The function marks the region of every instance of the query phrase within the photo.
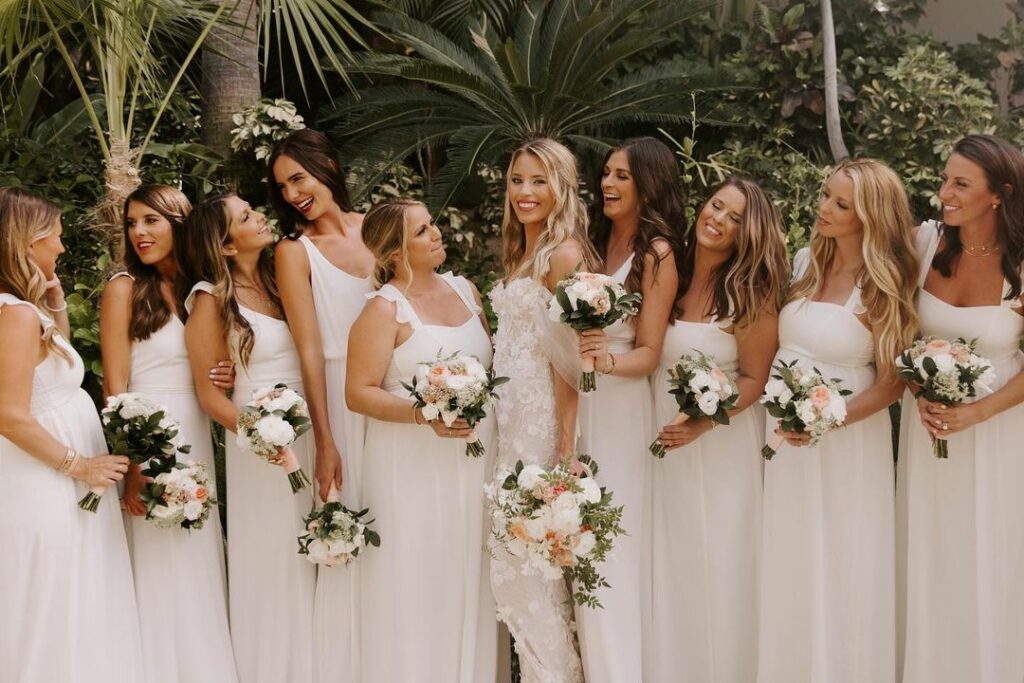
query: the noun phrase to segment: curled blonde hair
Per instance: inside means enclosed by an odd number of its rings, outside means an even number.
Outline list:
[[[892,169],[876,159],[852,159],[840,163],[832,175],[843,173],[852,180],[854,209],[863,226],[862,251],[864,266],[856,275],[856,281],[861,290],[861,302],[878,339],[878,353],[886,370],[894,371],[896,356],[912,342],[917,332],[918,322],[914,301],[919,267],[916,258],[911,232],[913,220],[903,183]],[[792,300],[812,295],[821,289],[825,277],[835,257],[835,239],[824,237],[815,229],[810,240],[810,267],[793,285],[788,298]]]
[[[30,303],[44,311],[44,306],[47,278],[39,266],[31,259],[29,248],[34,242],[48,237],[54,232],[55,226],[61,215],[59,208],[51,202],[21,188],[8,188],[0,191],[0,288],[22,300]],[[47,353],[53,353],[65,359],[70,365],[73,361],[70,353],[58,344],[55,336],[58,332],[56,325],[50,325],[41,336]]]
[[[400,198],[381,202],[373,206],[364,217],[362,232],[363,241],[374,257],[373,283],[375,288],[379,288],[395,277],[396,264],[392,256],[395,252],[399,253],[400,261],[411,277],[411,268],[409,263],[405,219],[408,209],[413,206],[424,206],[422,202]]]
[[[506,199],[502,226],[503,242],[503,263],[508,281],[529,275],[540,282],[548,273],[551,255],[559,246],[569,240],[576,240],[583,253],[583,270],[593,271],[599,268],[601,262],[588,237],[588,221],[586,209],[579,196],[579,183],[576,159],[565,146],[548,137],[527,141],[514,151],[506,175]],[[513,165],[522,154],[532,154],[541,164],[555,200],[555,205],[545,221],[545,227],[531,256],[527,259],[525,227],[516,216],[508,191]]]

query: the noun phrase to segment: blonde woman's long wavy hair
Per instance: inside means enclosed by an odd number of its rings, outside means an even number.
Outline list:
[[[511,158],[506,176],[506,199],[502,226],[503,244],[503,261],[507,282],[525,275],[542,282],[549,269],[551,255],[560,245],[571,239],[576,240],[583,252],[582,270],[595,271],[600,267],[600,261],[588,237],[588,219],[586,209],[579,196],[579,183],[576,159],[564,145],[547,137],[526,142],[516,149]],[[545,227],[531,255],[526,254],[526,237],[524,225],[517,219],[510,197],[509,187],[513,167],[517,159],[526,153],[536,157],[543,167],[555,201],[554,206],[545,221]]]
[[[61,215],[59,208],[51,202],[20,188],[0,189],[0,288],[20,299],[34,305],[42,311],[46,310],[44,306],[47,278],[41,269],[30,257],[29,248],[31,244],[52,234]],[[42,340],[47,353],[53,353],[65,359],[69,365],[73,363],[71,354],[57,343],[55,335],[59,334],[56,325],[52,325],[43,333]]]
[[[362,228],[362,238],[365,245],[373,254],[375,261],[373,276],[374,287],[378,289],[394,277],[396,268],[396,263],[393,257],[397,251],[401,263],[411,275],[406,238],[405,219],[408,209],[413,206],[423,206],[422,202],[409,199],[392,199],[375,204],[365,215]]]
[[[832,174],[844,173],[853,182],[854,209],[863,226],[862,254],[865,266],[855,276],[861,291],[861,302],[878,340],[878,353],[886,370],[894,371],[896,356],[912,342],[917,332],[918,323],[914,300],[919,268],[911,233],[913,220],[904,186],[895,172],[883,163],[874,159],[855,159],[841,162]],[[824,237],[815,229],[810,240],[810,265],[805,274],[794,283],[788,296],[789,300],[811,296],[820,290],[835,257],[835,239]]]

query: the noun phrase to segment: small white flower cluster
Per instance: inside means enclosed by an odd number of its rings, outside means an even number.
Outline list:
[[[974,344],[961,339],[950,341],[934,337],[927,337],[917,341],[895,360],[902,377],[918,385],[928,400],[955,405],[976,394],[979,388],[989,389],[995,380],[995,374],[990,361],[974,353]]]
[[[846,418],[846,402],[844,398],[851,391],[842,389],[838,381],[825,379],[817,370],[808,370],[794,363],[788,365],[784,363],[773,367],[775,371],[766,385],[761,401],[766,407],[770,415],[779,419],[785,430],[802,432],[810,435],[812,445],[818,443],[827,432],[843,425]],[[763,453],[769,460],[782,440],[778,438],[764,447]]]
[[[270,154],[275,143],[292,132],[306,127],[302,116],[298,114],[296,106],[286,99],[263,99],[258,103],[233,115],[232,120],[236,127],[232,131],[231,149],[235,151],[254,151],[257,160],[266,159]]]
[[[198,461],[190,460],[177,464],[169,470],[156,476],[150,487],[150,493],[155,503],[146,516],[159,528],[175,528],[200,529],[208,517],[215,501],[210,495],[209,484],[209,476],[205,464]]]
[[[413,394],[423,404],[422,411],[425,418],[430,421],[440,418],[446,426],[451,426],[466,408],[473,406],[485,406],[490,403],[489,379],[487,370],[475,357],[467,355],[456,355],[427,363],[421,363],[417,370]]]
[[[165,430],[177,429],[179,426],[177,422],[167,417],[167,408],[152,401],[137,393],[131,392],[126,392],[108,397],[104,408],[101,414],[102,423],[109,426],[112,420],[118,417],[126,421],[141,418],[148,419],[158,412],[162,412],[165,416],[159,421],[159,427]]]
[[[239,412],[236,442],[239,446],[265,459],[277,459],[280,449],[289,447],[302,432],[297,428],[301,425],[308,426],[308,411],[304,399],[296,392],[280,384],[271,388],[262,388],[255,391],[251,401]]]
[[[566,297],[571,308],[568,311],[556,296],[551,299],[549,305],[549,317],[555,322],[561,322],[563,313],[579,310],[579,301],[588,304],[591,310],[598,315],[604,315],[610,312],[613,302],[612,296],[607,289],[611,288],[616,300],[627,295],[625,288],[615,279],[607,275],[585,272],[576,272],[558,283],[558,289],[564,291]]]
[[[686,388],[702,415],[710,417],[715,415],[723,404],[733,407],[738,397],[738,390],[732,380],[709,358],[705,354],[698,353],[681,358],[675,367],[670,368],[669,372],[676,381],[687,377]]]
[[[367,525],[360,521],[362,514],[355,514],[338,503],[327,503],[322,510],[316,511],[304,520],[306,533],[299,537],[300,553],[306,556],[309,562],[329,567],[349,564],[368,543]]]
[[[495,538],[514,556],[525,559],[521,572],[527,575],[540,575],[549,580],[561,579],[566,568],[574,567],[594,550],[597,542],[594,531],[585,527],[582,505],[599,503],[602,498],[601,490],[592,478],[575,478],[561,467],[549,472],[536,465],[525,465],[517,475],[515,488],[508,488],[502,485],[513,473],[507,469],[498,472],[496,482],[485,486],[485,493],[491,504],[492,527]]]

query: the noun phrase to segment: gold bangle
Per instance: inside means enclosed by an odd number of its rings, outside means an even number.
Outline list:
[[[59,473],[65,473],[73,459],[74,455],[73,448],[67,447],[64,456],[62,460],[55,468]]]
[[[417,426],[422,426],[423,423],[418,422],[417,406],[414,404],[412,408],[412,415],[414,424],[419,425]]]

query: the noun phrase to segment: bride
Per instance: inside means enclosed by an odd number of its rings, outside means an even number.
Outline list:
[[[503,261],[507,276],[489,294],[498,319],[493,367],[496,374],[513,378],[503,389],[495,411],[499,427],[498,467],[513,467],[517,460],[546,467],[574,451],[578,396],[576,389],[578,368],[573,367],[577,352],[577,339],[564,328],[547,325],[546,305],[557,282],[578,267],[593,271],[599,261],[586,236],[586,213],[578,197],[578,178],[574,156],[566,147],[548,138],[527,142],[514,151],[507,175],[507,194],[503,224]],[[521,573],[521,563],[498,546],[493,548],[491,580],[500,619],[506,623],[514,639],[523,683],[575,683],[583,680],[582,669],[574,634],[567,584]],[[552,370],[557,365],[569,379]],[[563,332],[569,338],[555,341]]]

